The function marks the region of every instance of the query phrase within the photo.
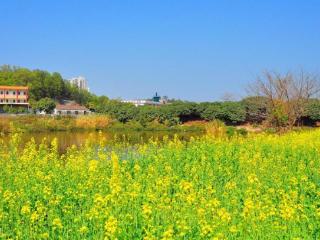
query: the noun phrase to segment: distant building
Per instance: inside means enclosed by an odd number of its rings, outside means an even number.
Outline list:
[[[140,106],[151,105],[155,106],[160,105],[162,104],[159,102],[155,102],[151,100],[139,99],[135,99],[137,100],[124,100],[121,102],[126,103],[130,103],[135,105],[136,106]]]
[[[29,91],[28,87],[24,86],[0,86],[0,105],[4,105],[17,106],[21,107],[22,106],[28,107],[29,105],[28,101],[29,97]]]
[[[76,77],[69,79],[70,83],[75,86],[79,88],[80,89],[84,90],[89,91],[89,90],[86,78],[82,77],[83,76],[79,76],[77,77]]]
[[[150,99],[145,99],[127,100],[123,100],[122,102],[126,103],[130,103],[135,105],[136,107],[141,106],[149,105],[154,106],[158,106],[163,105],[167,103],[167,98],[163,98],[156,93],[154,97],[153,98],[149,100]]]
[[[152,99],[152,101],[155,102],[159,102],[160,104],[161,97],[159,96],[158,95],[157,91],[155,95]]]
[[[84,106],[72,101],[64,101],[63,103],[59,103],[57,104],[53,114],[56,115],[74,115],[72,116],[81,115],[87,115],[91,113],[91,111]]]

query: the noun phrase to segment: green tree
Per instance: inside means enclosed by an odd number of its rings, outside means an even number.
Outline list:
[[[36,104],[36,109],[40,111],[44,111],[47,114],[51,114],[55,108],[56,106],[56,105],[55,101],[49,98],[42,98],[44,99],[40,99]]]

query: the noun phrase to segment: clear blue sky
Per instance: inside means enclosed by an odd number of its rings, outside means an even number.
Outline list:
[[[304,68],[313,73],[320,73],[320,0],[314,0],[197,0],[93,0],[88,1],[72,0],[2,0],[0,7],[0,63],[60,72],[65,79],[82,74],[88,79],[91,90],[98,95],[106,95],[113,98],[120,97],[124,99],[151,97],[155,91],[170,97],[198,101],[217,100],[227,92],[241,97],[248,82],[253,81],[259,73],[265,70],[276,70],[282,72]]]

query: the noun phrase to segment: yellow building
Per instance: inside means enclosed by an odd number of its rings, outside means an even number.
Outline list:
[[[29,97],[29,91],[28,87],[22,86],[0,86],[0,105],[23,106],[28,107],[29,105],[28,101]]]

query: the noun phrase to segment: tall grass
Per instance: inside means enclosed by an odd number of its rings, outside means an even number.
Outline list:
[[[238,129],[232,126],[226,126],[222,121],[218,120],[214,120],[214,121],[209,122],[204,125],[205,127],[205,131],[207,136],[211,138],[222,139],[226,139],[235,136],[245,136],[248,134],[247,130],[240,128],[242,129]]]
[[[0,133],[30,132],[64,131],[89,130],[129,130],[140,131],[144,130],[151,131],[175,131],[179,132],[188,131],[203,132],[203,127],[176,125],[178,126],[168,126],[159,123],[153,122],[143,125],[135,121],[130,121],[126,123],[122,123],[115,120],[106,115],[94,114],[96,115],[90,115],[74,117],[68,116],[38,116],[34,115],[14,116],[0,116]]]
[[[79,117],[75,119],[75,127],[79,129],[92,129],[99,130],[106,129],[112,122],[111,118],[101,115],[88,115],[90,116],[85,116]]]
[[[61,131],[84,130],[99,130],[106,129],[112,122],[111,118],[105,115],[93,115],[73,117],[69,116],[58,116],[54,117],[50,116],[44,116],[27,115],[23,116],[0,116],[0,132],[8,133],[19,132],[34,132],[57,131]]]
[[[39,147],[31,140],[23,150],[19,148],[19,135],[14,135],[8,143],[0,142],[0,239],[168,239],[320,239],[320,130],[310,132],[289,133],[283,136],[265,135],[231,138],[227,141],[217,138],[205,137],[185,142],[177,140],[151,141],[147,144],[132,146],[123,145],[110,148],[102,137],[94,141],[89,141],[80,148],[72,147],[63,155],[58,155],[57,142],[53,141],[49,147],[42,143]]]

